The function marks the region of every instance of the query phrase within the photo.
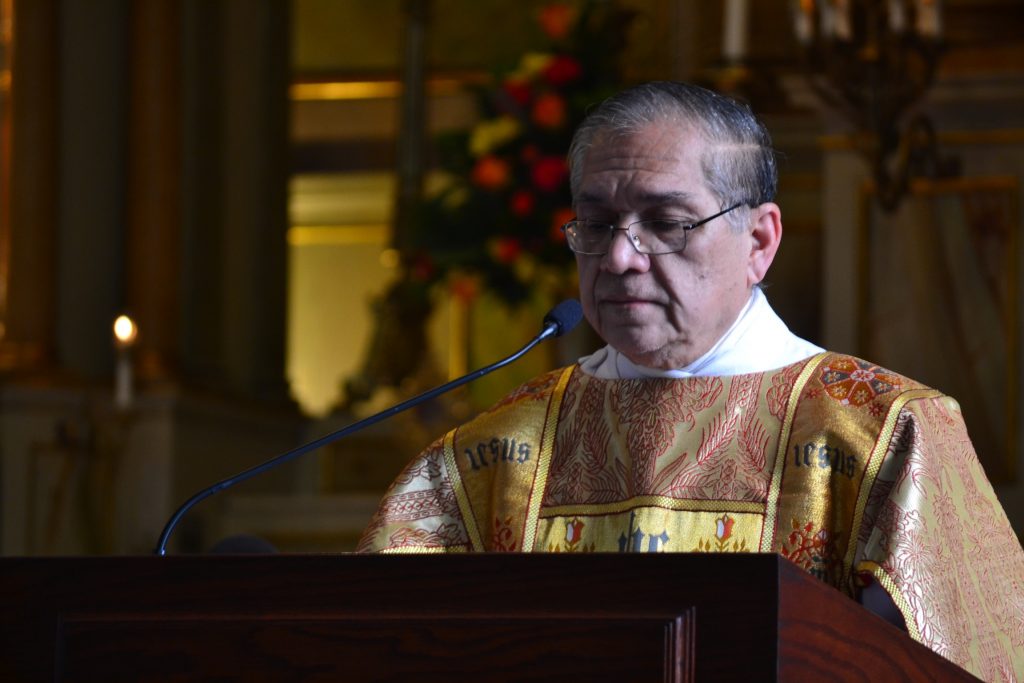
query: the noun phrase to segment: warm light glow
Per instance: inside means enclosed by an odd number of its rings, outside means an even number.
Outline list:
[[[288,229],[286,237],[289,246],[362,245],[385,244],[388,238],[388,229],[386,224],[369,224],[365,225],[347,225],[293,226]]]
[[[128,346],[134,343],[138,333],[138,329],[134,321],[129,317],[125,315],[121,315],[114,321],[113,330],[116,341],[121,345]]]
[[[379,258],[380,263],[384,268],[391,269],[397,268],[399,266],[401,259],[401,253],[396,249],[390,248],[382,251]]]
[[[293,101],[326,101],[380,99],[391,99],[399,97],[402,91],[401,81],[336,81],[334,82],[317,82],[293,83],[290,87],[290,96]],[[447,96],[459,93],[465,82],[479,81],[479,78],[471,79],[438,78],[429,80],[426,85],[428,93],[433,96]]]

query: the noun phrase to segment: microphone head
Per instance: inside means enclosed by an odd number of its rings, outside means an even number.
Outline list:
[[[554,328],[553,336],[561,336],[571,331],[579,323],[583,316],[582,308],[579,302],[574,299],[567,299],[558,304],[545,315],[543,322],[545,328]]]

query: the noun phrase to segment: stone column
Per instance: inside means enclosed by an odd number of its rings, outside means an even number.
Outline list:
[[[422,195],[427,122],[425,89],[426,71],[426,44],[431,0],[405,0],[403,4],[404,24],[404,44],[402,66],[402,89],[400,101],[401,114],[398,147],[396,211],[392,245],[400,250],[409,249],[411,223]]]
[[[222,350],[226,379],[230,389],[259,397],[270,398],[286,396],[284,376],[285,341],[288,138],[287,115],[289,76],[288,3],[281,0],[222,0],[222,58],[224,98],[221,113],[221,184],[223,192],[222,217]]]
[[[125,296],[128,312],[134,316],[140,328],[137,362],[140,379],[163,380],[173,376],[177,360],[180,287],[181,195],[181,47],[179,2],[175,0],[133,0],[130,17],[127,190],[126,205]]]

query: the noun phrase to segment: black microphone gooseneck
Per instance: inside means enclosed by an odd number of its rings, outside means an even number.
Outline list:
[[[544,339],[561,336],[573,329],[582,317],[582,310],[578,301],[571,299],[562,302],[556,306],[544,317],[542,331],[518,351],[504,359],[430,390],[299,447],[276,456],[258,465],[219,482],[196,493],[178,508],[165,525],[155,549],[155,555],[164,556],[170,536],[179,521],[189,509],[206,498],[286,462],[433,398],[494,371],[520,358]]]

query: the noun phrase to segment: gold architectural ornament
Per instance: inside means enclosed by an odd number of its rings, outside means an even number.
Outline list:
[[[932,120],[917,109],[932,83],[943,50],[941,0],[792,0],[794,34],[803,47],[811,87],[826,104],[838,110],[856,128],[855,145],[870,165],[881,207],[892,212],[906,193],[911,179],[919,176],[934,179],[955,176],[960,171],[957,160],[941,156]]]

